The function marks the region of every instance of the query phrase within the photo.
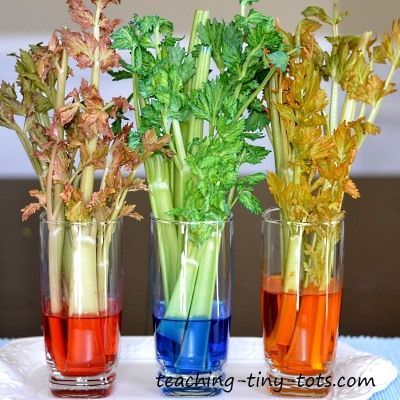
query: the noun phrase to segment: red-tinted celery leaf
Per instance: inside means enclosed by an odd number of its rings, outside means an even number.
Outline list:
[[[99,44],[100,50],[100,62],[102,72],[106,72],[114,68],[118,68],[120,65],[120,57],[116,52],[116,51],[110,48],[109,45],[109,38],[107,37],[102,37]]]
[[[32,215],[34,214],[42,208],[42,205],[39,203],[32,203],[21,209],[22,215],[22,220],[25,221]]]
[[[81,28],[85,30],[91,28],[94,24],[94,17],[92,12],[84,6],[83,0],[66,0],[69,7],[69,10],[72,20],[78,24]]]
[[[93,66],[94,53],[97,47],[98,47],[98,43],[94,36],[90,33],[84,32],[80,33],[74,32],[66,28],[60,29],[62,43],[64,44],[66,50],[68,55],[76,60],[79,68],[89,68]]]

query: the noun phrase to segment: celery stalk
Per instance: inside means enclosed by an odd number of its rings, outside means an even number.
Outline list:
[[[70,274],[69,305],[69,316],[86,314],[95,315],[99,314],[98,290],[97,285],[96,241],[96,226],[86,225],[75,225],[71,227],[72,237],[72,262]]]
[[[171,329],[165,329],[170,326],[169,321],[163,326],[162,334],[182,344],[179,356],[176,361],[175,366],[179,369],[189,369],[194,365],[200,365],[205,368],[207,361],[209,334],[210,330],[214,295],[217,279],[219,254],[221,239],[221,232],[216,232],[202,247],[197,253],[197,257],[190,256],[182,269],[172,297],[166,313],[167,319],[172,317],[176,319],[186,321],[185,325],[180,325],[178,330],[176,323],[171,323]]]
[[[172,319],[184,320],[188,321],[192,319],[210,320],[212,315],[212,310],[218,267],[218,262],[221,239],[221,232],[217,232],[204,244],[199,248],[191,242],[187,233],[185,236],[185,249],[182,253],[181,258],[182,267],[169,303],[165,315],[166,320]],[[168,323],[159,325],[159,332],[163,335],[169,337],[180,344],[186,333],[185,325],[177,332],[175,328],[167,329]]]
[[[284,275],[284,292],[297,292],[299,287],[301,266],[302,246],[302,242],[303,228],[299,228],[299,231],[294,234],[290,234],[289,238],[288,247],[288,251],[286,259]]]
[[[48,252],[49,270],[49,284],[50,296],[51,310],[52,314],[57,314],[61,312],[63,304],[62,299],[61,269],[62,269],[62,252],[64,237],[64,228],[59,225],[50,223],[48,224],[49,234]]]
[[[62,277],[65,282],[64,287],[64,291],[65,289],[64,295],[66,299],[66,303],[68,304],[69,290],[70,286],[71,271],[73,260],[72,237],[71,228],[67,226],[65,228],[65,233],[63,247],[63,252],[62,273]]]
[[[181,255],[181,264],[182,266],[178,277],[174,286],[170,301],[165,314],[166,318],[182,318],[186,319],[189,315],[194,293],[198,271],[200,263],[199,258],[199,249],[193,244],[189,243],[186,250]]]
[[[161,155],[153,155],[146,163],[146,173],[148,181],[150,202],[154,217],[164,221],[174,221],[173,217],[169,215],[169,211],[173,208],[173,201],[171,191],[169,176],[169,168],[168,161],[164,159]],[[177,257],[178,251],[178,247],[176,227],[172,224],[160,222],[157,226],[157,233],[162,274],[165,299],[168,302],[175,283],[179,267]]]
[[[108,289],[109,257],[109,253],[111,242],[111,238],[113,231],[116,228],[112,225],[102,225],[98,227],[97,242],[97,279],[98,293],[99,311],[102,312],[107,311],[108,307]]]
[[[184,323],[177,325],[175,321],[187,321],[189,314],[199,266],[199,262],[198,258],[199,250],[195,245],[186,242],[186,251],[183,251],[181,255],[181,262],[182,266],[180,272],[173,289],[165,314],[164,318],[158,327],[158,333],[178,343],[181,343],[185,334],[186,323]]]
[[[203,251],[203,256],[201,259],[200,265],[198,273],[190,311],[190,318],[202,318],[211,319],[213,303],[218,271],[218,265],[221,241],[221,232],[217,231],[215,235],[208,240]]]

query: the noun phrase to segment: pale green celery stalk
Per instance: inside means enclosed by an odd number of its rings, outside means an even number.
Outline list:
[[[354,119],[352,119],[353,114],[353,110],[356,105],[356,104],[355,100],[351,99],[350,98],[348,93],[347,92],[345,99],[342,110],[341,121],[344,122],[350,122]]]
[[[362,103],[359,114],[358,119],[366,117],[365,116],[367,105],[367,103]]]
[[[49,234],[48,239],[48,250],[49,286],[51,310],[52,314],[59,314],[63,307],[63,299],[61,276],[64,235],[64,227],[60,224],[49,222],[48,225]]]
[[[338,104],[339,88],[339,84],[332,77],[331,98],[330,103],[329,124],[329,131],[331,135],[336,130],[338,125],[337,120],[337,110]]]
[[[185,319],[194,317],[209,319],[211,318],[216,278],[217,278],[218,262],[222,232],[218,228],[206,242],[206,243],[199,248],[190,240],[190,233],[186,231],[184,235],[185,237],[185,243],[183,253],[182,267],[172,295],[171,300],[166,313],[166,318],[174,318]]]
[[[335,240],[334,231],[336,227],[335,225],[333,226],[328,226],[326,234],[327,236],[326,240],[325,255],[325,267],[324,271],[325,275],[323,280],[322,280],[320,289],[323,290],[329,287],[329,285],[333,270],[334,258],[335,244],[336,246]]]
[[[208,80],[211,58],[211,48],[207,47],[201,47],[200,52],[197,63],[197,71],[192,83],[191,89],[194,90],[200,89],[203,85]],[[203,135],[204,121],[195,118],[195,117],[192,113],[189,119],[189,126],[188,133],[185,139],[186,147],[192,142],[194,138],[201,138]]]
[[[99,311],[97,279],[96,246],[97,227],[95,223],[89,223],[85,224],[76,224],[71,226],[72,246],[72,259],[70,283],[69,294],[69,316],[86,314],[93,315],[98,315]]]
[[[190,310],[190,318],[200,318],[211,319],[213,303],[218,271],[218,265],[221,242],[222,231],[218,228],[206,243],[200,263],[200,267],[198,271],[192,304]]]
[[[102,311],[106,311],[108,308],[108,289],[109,257],[109,253],[111,241],[113,230],[109,231],[113,223],[111,222],[109,226],[106,224],[101,224],[98,226],[97,239],[97,277],[98,295],[99,309]]]
[[[277,175],[284,178],[286,174],[288,159],[288,143],[286,133],[282,129],[283,125],[281,123],[280,117],[277,109],[275,105],[279,102],[278,92],[279,88],[276,75],[271,80],[271,84],[268,89],[269,95],[269,101],[271,113],[272,134],[273,142],[272,144],[274,152],[275,163],[275,167]]]
[[[338,123],[337,119],[338,109],[339,88],[339,84],[336,80],[336,76],[337,72],[335,68],[332,74],[331,96],[330,100],[329,123],[329,130],[331,135],[337,129]],[[333,34],[334,38],[339,36],[339,27],[337,21],[339,14],[339,8],[338,1],[336,0],[334,2],[333,14],[334,22],[332,26]]]
[[[173,161],[169,160],[168,164],[169,168],[169,177],[170,189],[172,195],[175,191],[175,165]]]
[[[98,294],[99,310],[103,313],[108,310],[109,287],[110,253],[113,235],[118,227],[118,218],[123,207],[129,190],[125,188],[118,193],[116,202],[109,219],[107,222],[100,222],[97,226],[97,280]],[[131,171],[127,179],[128,186],[134,180],[137,170],[137,168]]]
[[[133,95],[135,117],[137,129],[140,129],[141,125],[141,104],[139,92],[139,82],[136,74],[134,72],[132,75]],[[134,65],[134,55],[133,51],[131,55],[132,61],[132,65]]]
[[[285,265],[283,288],[284,292],[293,292],[297,293],[299,289],[302,255],[303,246],[302,245],[303,233],[304,227],[298,227],[296,231],[289,234],[288,247]]]
[[[114,217],[109,223],[103,223],[98,226],[97,239],[97,278],[98,294],[99,310],[103,312],[108,310],[108,299],[109,293],[108,289],[110,264],[110,248],[112,241],[112,237],[119,223],[117,222]],[[120,208],[114,214],[119,215]],[[125,196],[123,202],[124,202]]]
[[[190,178],[191,172],[186,160],[186,151],[179,120],[172,119],[173,139],[173,143],[176,153],[174,161],[175,161],[173,189],[173,203],[175,208],[184,208],[186,186]],[[178,229],[177,235],[176,250],[177,252],[175,256],[171,254],[174,260],[182,253],[184,245],[184,238],[181,232]],[[173,292],[174,293],[182,288],[176,289],[176,282],[174,288],[170,287]]]
[[[73,261],[72,238],[72,234],[70,226],[64,226],[64,238],[62,260],[62,280],[64,281],[64,285],[63,285],[65,289],[64,294],[66,303],[68,304],[69,300],[71,272]]]
[[[196,283],[196,279],[200,263],[199,260],[199,254],[203,253],[199,248],[188,239],[188,233],[185,231],[185,242],[183,251],[181,255],[181,269],[177,279],[166,311],[165,318],[170,319],[187,319],[189,315]]]
[[[271,79],[271,84],[268,90],[268,102],[270,106],[271,114],[271,131],[273,151],[274,154],[275,168],[277,175],[282,178],[286,178],[287,165],[289,156],[288,151],[288,143],[286,133],[283,128],[283,123],[282,123],[277,109],[276,104],[282,101],[277,91],[278,87],[277,77],[275,76]],[[281,219],[284,223],[281,227],[280,231],[281,241],[281,266],[283,274],[285,274],[286,266],[286,254],[288,254],[288,247],[289,237],[288,226],[286,225],[287,219],[286,211],[282,208],[280,211],[281,215]]]
[[[192,25],[192,27],[189,44],[188,52],[190,53],[194,50],[195,46],[199,44],[200,40],[198,36],[198,29],[200,25],[204,25],[209,19],[209,11],[203,10],[196,10]],[[195,77],[191,78],[187,84],[185,90],[189,95],[193,90],[193,84],[196,79],[197,72],[199,68],[200,63],[198,59],[197,65],[197,69]]]
[[[190,176],[190,169],[186,161],[186,146],[196,137],[201,137],[203,133],[203,123],[190,116],[189,122],[184,124],[172,119],[173,140],[173,148],[176,153],[174,164],[157,156],[153,156],[146,164],[146,174],[148,178],[151,204],[154,216],[162,220],[174,221],[173,217],[169,216],[170,210],[174,208],[182,208],[184,204],[186,186]],[[179,258],[183,251],[184,241],[181,234],[176,231],[176,227],[172,224],[159,223],[157,227],[160,258],[165,296],[168,305],[172,301],[171,310],[175,307],[173,298],[179,298],[181,294],[178,287],[180,278],[179,269],[181,264]],[[189,94],[194,90],[199,89],[207,80],[209,72],[211,57],[211,49],[205,48],[200,51],[197,61],[196,75],[186,84],[185,91]],[[198,27],[209,19],[208,11],[198,10],[195,14],[189,47],[190,53],[199,42],[198,35]],[[164,131],[168,132],[167,122],[164,117]],[[183,264],[181,270],[185,269]]]
[[[201,46],[196,63],[196,73],[188,82],[185,88],[185,92],[189,95],[194,91],[200,89],[206,81],[207,83],[210,68],[211,58],[211,48],[205,46]],[[193,114],[191,114],[188,121],[181,124],[181,128],[183,136],[184,143],[186,147],[192,142],[195,137],[200,138],[203,136],[203,130],[204,122],[195,118]],[[198,32],[199,26],[206,23],[209,18],[209,11],[197,10],[194,17],[188,50],[190,54],[194,49],[194,47],[200,43]]]
[[[170,172],[169,164],[171,161],[166,160],[162,155],[156,154],[146,161],[145,166],[149,189],[149,194],[151,206],[154,217],[167,223],[161,222],[157,223],[157,234],[164,291],[165,301],[168,304],[177,276],[179,267],[177,234],[176,227],[173,223],[174,218],[168,213],[174,208],[170,184]]]
[[[81,226],[77,225],[71,225],[72,241],[72,264],[70,269],[69,307],[69,315],[78,315],[82,314],[99,315],[99,309],[97,279],[97,262],[96,258],[97,248],[96,243],[97,231],[97,225],[95,223]],[[83,168],[80,184],[84,202],[87,203],[91,200],[94,188],[94,167],[91,163]],[[94,53],[94,59],[91,74],[91,84],[98,88],[100,85],[100,49],[97,47]],[[93,34],[96,40],[100,40],[100,30],[101,6],[100,1],[97,5],[94,23]],[[86,141],[85,145],[87,152],[90,158],[95,152],[97,147],[97,135],[91,139]]]
[[[177,208],[183,208],[184,204],[185,192],[186,185],[190,177],[190,168],[187,164],[186,159],[186,153],[185,146],[183,140],[182,133],[179,121],[175,120],[172,120],[173,134],[173,139],[177,153],[174,157],[177,157],[177,164],[178,168],[175,169],[174,180],[174,206]]]
[[[94,187],[94,167],[91,163],[90,165],[85,166],[82,172],[82,176],[80,186],[83,195],[83,199],[87,204],[91,199]],[[100,49],[97,47],[94,54],[94,60],[91,75],[91,84],[99,88],[100,84]],[[101,8],[98,4],[97,6],[93,34],[96,40],[100,40],[100,28]],[[86,149],[89,157],[95,153],[97,146],[97,136],[91,139],[86,141]]]
[[[243,17],[247,16],[246,15],[246,4],[241,2],[240,7],[240,15]]]
[[[53,187],[52,177],[53,171],[53,165],[49,170],[50,180],[49,178],[47,187],[49,203],[48,201],[47,219],[50,223],[48,224],[49,232],[48,254],[49,270],[49,286],[51,310],[53,314],[57,314],[61,312],[63,305],[62,280],[63,249],[64,241],[64,209],[63,202],[60,195],[63,190],[63,184],[58,184],[54,185],[54,193],[52,189]],[[56,109],[64,105],[64,101],[66,89],[66,83],[68,72],[68,58],[65,49],[63,52],[61,65],[59,68],[57,79],[57,91],[55,105]],[[64,130],[61,124],[58,128],[58,140],[61,141],[64,139]],[[52,161],[54,164],[54,157]]]
[[[218,228],[206,242],[202,247],[201,253],[199,253],[197,259],[201,262],[186,281],[186,285],[192,290],[191,296],[191,300],[187,314],[180,316],[187,320],[186,329],[182,332],[181,343],[182,343],[180,353],[175,365],[178,369],[182,364],[185,365],[193,356],[193,351],[196,355],[197,362],[201,360],[202,368],[206,367],[207,361],[208,347],[213,309],[214,294],[216,289],[218,272],[218,265],[221,242],[221,232]],[[200,330],[196,324],[198,320],[203,321]],[[194,344],[195,350],[192,349]],[[191,321],[195,321],[192,325]]]
[[[199,248],[192,242],[190,229],[196,229],[196,225],[187,229],[184,233],[184,245],[181,257],[182,258],[182,267],[166,312],[166,318],[173,318],[183,320],[190,318],[197,318],[210,319],[211,317],[215,286],[218,268],[218,259],[219,255],[222,230],[218,230],[211,233],[211,237]]]

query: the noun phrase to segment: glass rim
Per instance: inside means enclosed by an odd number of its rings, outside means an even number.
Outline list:
[[[47,224],[45,225],[64,226],[107,226],[115,224],[121,222],[123,219],[123,217],[118,217],[117,219],[106,221],[87,221],[81,222],[59,221],[50,221],[46,219],[47,214],[44,210],[39,216],[40,223]]]
[[[234,215],[232,212],[227,219],[223,220],[219,220],[197,221],[190,221],[168,220],[161,218],[156,218],[152,212],[150,214],[150,220],[153,222],[161,223],[166,224],[170,224],[188,226],[210,225],[216,225],[224,223],[231,223],[233,220]]]
[[[340,218],[331,221],[327,220],[319,222],[312,222],[290,221],[292,220],[284,221],[284,220],[271,217],[271,214],[275,212],[280,212],[280,209],[277,207],[271,207],[267,209],[262,213],[262,218],[264,223],[270,223],[280,225],[284,224],[298,226],[306,227],[327,226],[332,226],[340,224],[344,222],[345,217],[344,213]]]

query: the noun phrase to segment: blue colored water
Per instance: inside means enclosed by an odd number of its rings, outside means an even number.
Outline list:
[[[169,319],[159,318],[153,315],[156,343],[157,358],[159,362],[164,368],[165,372],[171,374],[183,374],[192,375],[198,373],[204,373],[221,370],[222,366],[226,361],[228,346],[228,340],[230,328],[230,317],[214,318],[210,320],[189,320]]]

